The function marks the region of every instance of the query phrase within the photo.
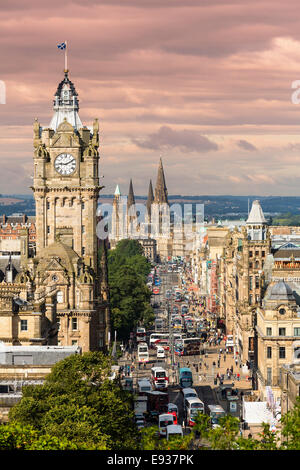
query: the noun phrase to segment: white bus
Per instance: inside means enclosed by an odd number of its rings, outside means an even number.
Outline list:
[[[159,341],[164,340],[168,340],[169,338],[169,334],[167,333],[152,333],[150,336],[149,343],[150,347],[154,347],[156,342],[157,345],[159,345]]]
[[[142,342],[146,342],[146,332],[145,328],[141,327],[138,327],[136,331],[136,339],[137,343]]]
[[[138,360],[139,364],[141,363],[145,363],[149,362],[149,352],[147,343],[139,343],[138,346]]]
[[[219,422],[220,418],[224,417],[226,414],[223,408],[219,405],[208,405],[210,419],[212,428],[215,428],[219,426]]]
[[[199,412],[204,414],[204,403],[198,398],[190,398],[186,399],[186,425],[191,427],[195,425],[195,418]]]

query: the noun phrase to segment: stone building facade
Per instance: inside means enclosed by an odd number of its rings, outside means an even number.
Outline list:
[[[152,182],[150,181],[147,200],[145,205],[137,203],[134,194],[132,180],[130,180],[129,191],[127,197],[122,197],[119,186],[116,187],[111,218],[111,230],[109,236],[110,247],[114,248],[119,240],[126,238],[132,239],[135,238],[139,240],[144,250],[145,256],[154,261],[164,261],[176,257],[184,257],[189,251],[186,246],[187,244],[181,217],[178,224],[171,215],[172,205],[171,208],[168,199],[168,194],[162,160],[160,159],[155,187],[153,192]]]
[[[0,284],[0,321],[2,325],[0,339],[9,344],[58,344],[64,346],[78,345],[84,351],[104,349],[108,346],[109,330],[109,311],[107,279],[102,271],[105,264],[99,257],[100,243],[96,233],[97,218],[96,213],[100,188],[98,175],[99,167],[99,126],[96,118],[91,129],[83,126],[78,115],[79,107],[76,89],[69,78],[68,71],[65,71],[63,80],[59,84],[54,99],[54,114],[49,127],[43,128],[36,118],[34,125],[34,176],[32,188],[36,205],[36,243],[34,257],[28,248],[28,237],[21,241],[20,269],[15,278]],[[104,248],[102,256],[106,253]]]

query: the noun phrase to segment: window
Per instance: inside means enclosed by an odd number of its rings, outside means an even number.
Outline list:
[[[297,361],[300,359],[300,347],[296,347],[295,349],[294,347],[294,360],[298,360]]]
[[[268,336],[272,336],[272,328],[271,327],[267,327],[266,330],[266,335]]]
[[[286,328],[279,328],[279,336],[286,336]]]
[[[85,204],[83,201],[81,205],[83,211],[85,208]]]
[[[300,336],[300,328],[296,327],[294,329],[294,336]]]
[[[76,340],[72,340],[72,346],[77,346],[78,345],[78,341]]]
[[[252,283],[252,276],[250,276],[249,279],[249,290],[252,290],[252,286],[253,288]]]
[[[259,256],[259,251],[255,251],[255,255],[256,257]]]
[[[63,303],[64,299],[63,293],[62,291],[58,291],[57,294],[57,303]]]
[[[259,269],[259,261],[256,261],[255,264],[255,268],[258,269]]]
[[[262,251],[262,257],[265,257],[265,251]]]
[[[50,208],[50,203],[48,200],[46,204],[47,210],[51,209]]]
[[[47,233],[50,234],[50,226],[47,226]]]
[[[249,251],[249,257],[251,258],[253,256],[253,252],[251,251]]]
[[[252,305],[252,294],[250,294],[249,297],[249,304]]]
[[[279,358],[281,359],[285,359],[286,356],[285,351],[285,347],[279,347]]]
[[[82,255],[85,255],[85,247],[82,247]]]
[[[57,323],[57,327],[58,331],[60,331],[61,325],[61,323],[60,318],[57,318],[56,323]]]
[[[78,322],[76,317],[74,318],[72,318],[72,330],[77,330],[78,328]]]
[[[251,261],[249,264],[249,268],[252,269],[253,267],[253,263]]]
[[[280,308],[279,311],[280,314],[283,315],[284,315],[286,311],[285,310],[284,308]]]
[[[255,276],[255,287],[256,289],[259,288],[259,277],[257,276]]]
[[[272,358],[272,347],[267,347],[267,358],[270,359]]]
[[[82,233],[85,233],[85,226],[83,224],[82,229]]]
[[[272,385],[272,368],[267,368],[267,385],[270,386]]]
[[[27,331],[28,329],[28,321],[26,320],[21,320],[20,327],[22,332],[23,331]]]

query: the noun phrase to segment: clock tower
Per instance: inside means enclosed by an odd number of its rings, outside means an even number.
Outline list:
[[[49,322],[57,325],[58,331],[57,340],[60,345],[78,344],[84,350],[93,350],[105,348],[108,336],[109,319],[102,303],[100,263],[98,258],[99,244],[96,234],[96,217],[97,205],[100,189],[98,172],[99,162],[99,121],[95,119],[91,128],[84,126],[79,117],[79,108],[78,95],[66,69],[64,77],[58,86],[54,100],[54,112],[49,127],[42,127],[38,121],[34,121],[34,174],[33,191],[36,204],[36,256],[34,264],[36,279],[37,296],[46,297],[46,312]]]

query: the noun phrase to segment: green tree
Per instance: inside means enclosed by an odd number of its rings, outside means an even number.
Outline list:
[[[110,300],[112,329],[117,331],[118,339],[127,339],[130,332],[140,323],[144,324],[146,327],[154,321],[154,313],[150,303],[151,293],[146,284],[146,280],[151,268],[150,264],[142,254],[143,250],[141,246],[137,240],[123,240],[119,242],[114,250],[110,250],[108,254],[108,278],[110,290]]]
[[[65,439],[81,449],[84,444],[88,448],[127,449],[136,449],[138,440],[138,434],[134,422],[132,396],[127,392],[123,391],[119,383],[108,380],[108,373],[110,369],[110,360],[101,353],[92,352],[81,355],[73,355],[55,365],[43,385],[24,387],[22,401],[10,410],[10,418],[11,422],[25,426],[30,426],[43,436],[48,435],[52,438]]]
[[[285,415],[282,416],[281,421],[282,425],[282,429],[281,433],[283,437],[282,443],[281,445],[281,449],[294,450],[300,450],[300,397],[297,397],[296,403],[292,410],[288,411]]]
[[[169,440],[163,438],[162,440],[159,436],[158,426],[150,426],[152,427],[143,428],[141,431],[141,441],[140,445],[142,450],[185,450],[189,449],[193,438],[192,434],[182,437],[176,436]]]

